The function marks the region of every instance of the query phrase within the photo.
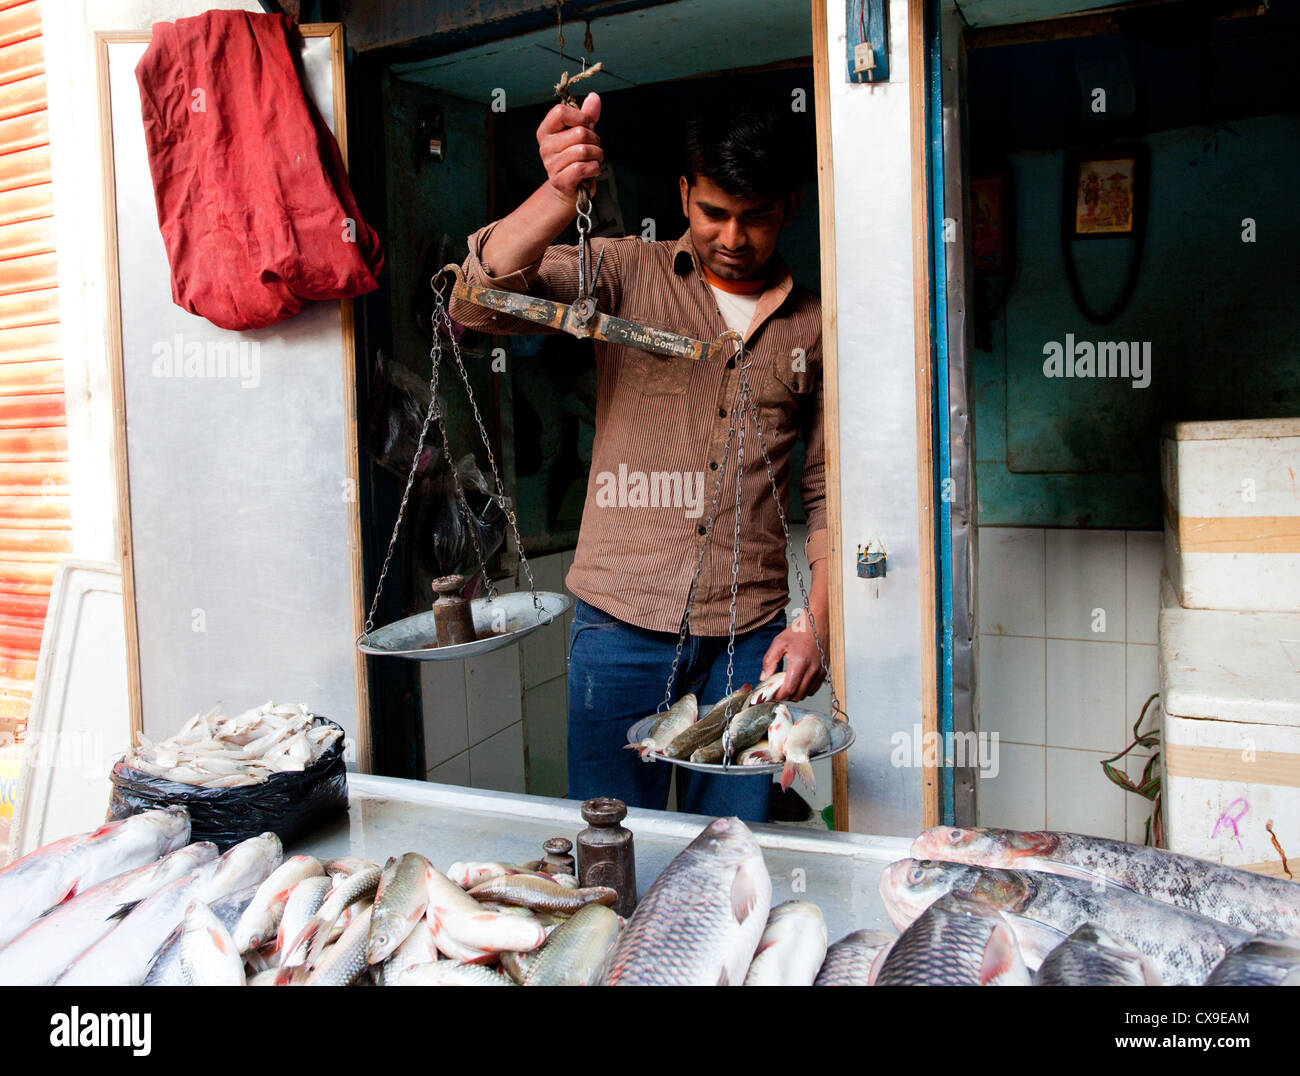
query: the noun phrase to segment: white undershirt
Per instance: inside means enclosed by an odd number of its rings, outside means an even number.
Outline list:
[[[747,295],[728,292],[710,284],[725,322],[730,328],[739,332],[743,336],[747,333],[762,294]]]

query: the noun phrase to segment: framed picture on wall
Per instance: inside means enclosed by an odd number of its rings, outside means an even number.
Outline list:
[[[1065,208],[1072,238],[1119,237],[1133,236],[1138,229],[1141,216],[1145,211],[1144,180],[1145,155],[1141,147],[1117,147],[1112,149],[1075,154],[1067,163],[1067,203]]]
[[[1009,269],[1012,217],[1014,205],[1010,171],[1003,171],[995,174],[975,178],[970,185],[972,232],[972,265],[975,272],[981,275],[997,275],[1006,273]]]

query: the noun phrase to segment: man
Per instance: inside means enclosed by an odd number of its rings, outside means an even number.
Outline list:
[[[671,766],[642,763],[625,748],[627,727],[662,702],[692,579],[706,541],[708,545],[670,695],[697,694],[702,710],[725,696],[729,662],[735,687],[771,676],[786,662],[786,680],[776,699],[798,700],[817,690],[824,677],[814,636],[801,617],[786,628],[787,570],[783,536],[752,419],[746,425],[734,655],[727,653],[736,516],[736,436],[724,460],[740,373],[735,358],[692,362],[596,341],[598,388],[592,464],[579,541],[566,586],[579,597],[570,642],[568,758],[570,799],[612,795],[632,805],[665,808]],[[799,203],[802,180],[789,104],[718,107],[688,121],[680,196],[688,231],[675,241],[647,242],[638,237],[592,240],[592,260],[604,252],[594,293],[602,312],[709,341],[731,327],[743,334],[748,375],[783,504],[788,504],[789,459],[802,425],[808,444],[800,494],[808,516],[811,608],[821,639],[827,639],[828,609],[819,299],[794,283],[775,245]],[[551,109],[536,132],[547,180],[512,214],[471,234],[464,271],[471,283],[571,303],[578,295],[577,247],[550,245],[575,218],[575,194],[601,171],[600,99],[592,92],[577,107],[561,104]],[[771,782],[769,776],[714,776],[678,769],[682,808],[690,812],[765,821]],[[456,300],[448,312],[466,326],[492,333],[537,332],[537,326]],[[712,533],[705,537],[718,478],[725,464]]]

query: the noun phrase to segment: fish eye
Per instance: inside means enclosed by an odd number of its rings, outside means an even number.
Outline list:
[[[955,845],[964,841],[967,835],[965,830],[955,828],[950,831],[949,838],[949,843]]]
[[[909,881],[913,883],[919,883],[924,880],[926,872],[925,864],[921,864],[913,869],[909,875]]]

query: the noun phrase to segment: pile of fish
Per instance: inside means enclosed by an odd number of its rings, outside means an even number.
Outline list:
[[[1057,985],[1236,985],[1253,984],[1300,985],[1300,884],[1157,849],[1078,834],[936,827],[916,838],[911,858],[896,862],[883,873],[879,888],[888,914],[903,935],[868,969],[865,982],[882,984]]]
[[[694,763],[751,766],[783,763],[780,787],[787,790],[797,774],[810,790],[815,790],[815,779],[810,759],[830,748],[831,718],[811,711],[794,709],[771,700],[784,683],[784,670],[762,682],[756,690],[750,683],[709,708],[703,717],[699,717],[699,705],[693,693],[682,697],[651,725],[644,739],[627,747],[638,751],[643,762],[654,758],[687,759]]]
[[[233,717],[222,716],[220,704],[205,714],[196,715],[175,735],[156,744],[139,732],[138,743],[124,758],[125,765],[149,775],[191,785],[215,788],[242,787],[260,784],[274,773],[305,770],[322,756],[342,734],[341,728],[319,719],[300,704],[279,705],[269,701],[262,706]]]

